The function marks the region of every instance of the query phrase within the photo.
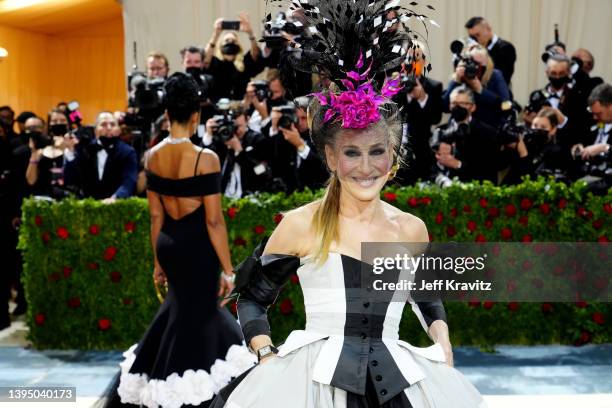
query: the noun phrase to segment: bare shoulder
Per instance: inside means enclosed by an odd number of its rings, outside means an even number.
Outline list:
[[[425,222],[420,218],[410,213],[402,211],[388,204],[386,209],[392,216],[398,224],[400,228],[400,234],[402,242],[429,242],[429,234]]]
[[[211,173],[220,171],[220,161],[218,155],[213,151],[207,148],[195,147],[197,154],[200,154],[200,159],[198,163],[198,174],[204,174]]]
[[[317,207],[316,201],[297,208],[284,213],[282,219],[270,237],[263,253],[288,254],[298,256],[302,256],[308,253],[313,241],[312,220]]]

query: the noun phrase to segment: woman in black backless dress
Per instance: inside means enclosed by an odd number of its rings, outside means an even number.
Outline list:
[[[155,258],[154,280],[168,282],[168,293],[156,316],[141,340],[124,353],[116,397],[109,400],[109,405],[132,404],[154,407],[179,407],[183,405],[207,406],[215,394],[232,379],[254,365],[256,359],[245,346],[239,325],[227,309],[218,305],[218,296],[228,294],[233,289],[233,275],[225,226],[221,209],[219,160],[214,152],[196,147],[188,140],[199,122],[199,102],[197,84],[189,75],[178,73],[170,77],[165,86],[167,111],[171,124],[171,135],[152,149],[147,158],[147,192],[152,222],[151,232]],[[219,276],[221,265],[225,272]]]

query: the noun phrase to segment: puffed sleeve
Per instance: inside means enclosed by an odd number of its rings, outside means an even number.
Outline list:
[[[275,302],[282,287],[288,280],[292,274],[296,272],[300,265],[300,258],[292,255],[276,254],[261,255],[267,240],[264,240],[255,250],[253,254],[236,268],[237,278],[235,292],[238,296],[237,305],[238,316],[246,343],[249,344],[252,338],[258,335],[270,335],[270,328],[267,316],[268,307]]]

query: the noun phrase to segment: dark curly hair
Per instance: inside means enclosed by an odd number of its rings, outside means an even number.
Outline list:
[[[170,76],[164,85],[165,91],[165,103],[169,118],[171,122],[176,122],[180,124],[187,124],[193,113],[199,112],[200,108],[199,88],[192,76],[184,73],[177,72]]]

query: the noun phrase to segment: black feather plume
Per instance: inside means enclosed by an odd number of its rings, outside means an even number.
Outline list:
[[[438,25],[427,16],[417,11],[418,3],[412,1],[405,6],[399,0],[267,0],[267,8],[276,7],[288,10],[298,15],[297,21],[303,25],[304,33],[296,41],[296,50],[289,59],[294,69],[305,72],[325,74],[341,88],[342,84],[336,80],[345,78],[348,71],[361,71],[356,66],[362,53],[365,60],[365,68],[371,65],[370,76],[375,77],[398,67],[405,62],[408,51],[413,45],[412,40],[419,39],[426,43],[428,34],[428,24]],[[425,36],[407,26],[412,21],[425,29]],[[386,16],[393,11],[396,18],[388,21]],[[389,30],[395,24],[401,25],[405,29]],[[432,6],[427,5],[427,9],[434,10]]]

